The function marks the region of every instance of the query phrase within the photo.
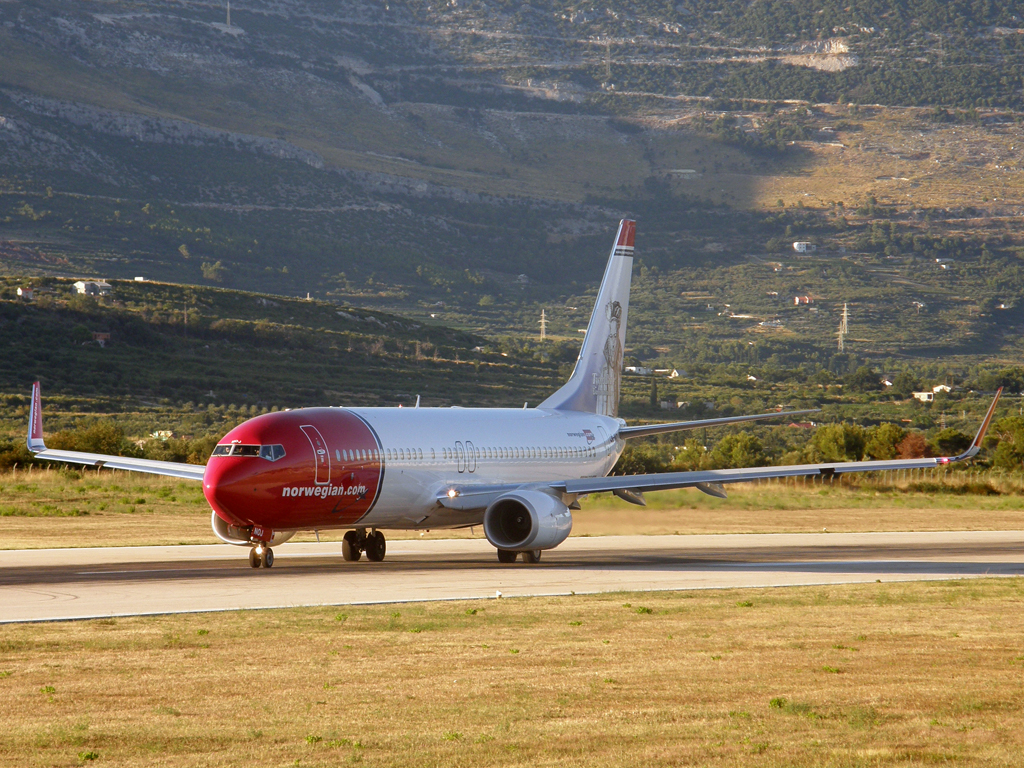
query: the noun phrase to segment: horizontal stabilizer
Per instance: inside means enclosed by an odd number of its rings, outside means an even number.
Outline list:
[[[820,412],[820,408],[811,410],[787,411],[782,411],[760,414],[670,423],[620,427],[617,434],[623,438],[633,438],[673,432],[690,430],[774,418],[784,418]]]

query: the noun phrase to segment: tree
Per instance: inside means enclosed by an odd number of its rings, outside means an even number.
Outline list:
[[[703,444],[698,440],[694,438],[688,438],[683,447],[676,455],[672,463],[671,468],[676,471],[691,471],[706,468],[708,457],[707,452]]]
[[[857,425],[842,423],[820,426],[815,432],[812,443],[813,460],[829,462],[858,461],[863,457],[865,448],[865,434],[863,428]]]
[[[996,371],[990,371],[979,374],[977,378],[978,387],[983,390],[994,390],[1000,387],[1017,392],[1024,391],[1024,369],[1018,368],[1009,368]]]
[[[650,404],[652,408],[657,408],[659,405],[659,396],[658,391],[657,380],[652,378],[652,381],[650,395]]]
[[[893,382],[892,391],[902,399],[906,399],[911,397],[913,392],[918,390],[920,383],[917,377],[908,371],[904,371],[897,374]]]
[[[917,432],[909,432],[897,446],[898,458],[903,459],[912,459],[926,457],[932,453],[923,435]]]
[[[213,282],[222,282],[225,273],[225,269],[219,259],[216,263],[203,262],[201,266],[201,271],[204,278]]]
[[[125,438],[123,429],[110,423],[100,422],[73,430],[67,430],[56,432],[47,439],[48,447],[56,449],[79,451],[108,455],[139,456],[141,452],[133,443]]]
[[[666,447],[650,444],[627,445],[611,473],[615,475],[648,474],[663,472],[668,468],[669,458]]]
[[[720,469],[763,466],[768,464],[761,441],[756,437],[748,433],[736,433],[728,435],[718,442],[709,455],[709,462],[712,469]]]
[[[999,441],[993,456],[993,466],[1003,469],[1012,470],[1020,469],[1024,463],[1024,419],[1020,416],[1012,416],[1001,419],[993,425],[992,432]]]
[[[931,442],[941,456],[955,456],[967,450],[970,446],[972,442],[972,437],[954,428],[947,428],[940,431]]]
[[[855,372],[846,377],[844,382],[847,387],[856,391],[867,392],[879,390],[882,386],[880,376],[873,371],[869,366],[865,365],[857,368]]]
[[[892,460],[898,455],[898,446],[906,435],[906,431],[895,424],[885,423],[873,428],[868,431],[864,452],[868,458],[876,460]]]

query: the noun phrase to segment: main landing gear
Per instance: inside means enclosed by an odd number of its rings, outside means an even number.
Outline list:
[[[258,544],[250,550],[249,557],[249,564],[254,569],[262,567],[267,568],[272,568],[274,561],[274,554],[272,549],[262,544]]]
[[[368,534],[364,528],[347,532],[343,538],[343,558],[347,561],[358,561],[364,551],[369,561],[379,562],[384,559],[386,552],[386,541],[382,532],[374,530]]]
[[[528,564],[538,564],[541,558],[542,550],[526,550],[521,552],[511,550],[497,549],[497,555],[499,562],[507,564],[516,562],[517,556],[521,554],[523,563]]]

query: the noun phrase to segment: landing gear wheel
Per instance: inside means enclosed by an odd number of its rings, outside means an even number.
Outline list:
[[[255,569],[260,567],[262,563],[262,558],[255,548],[251,548],[249,555],[249,563],[251,567]]]
[[[541,558],[542,550],[528,550],[522,552],[522,559],[525,564],[538,564]]]
[[[365,550],[368,560],[375,562],[379,562],[384,559],[386,552],[386,541],[382,532],[376,531],[367,537],[365,545]]]
[[[269,548],[265,548],[262,559],[262,563],[263,567],[268,569],[272,567],[274,562],[274,554],[272,549],[268,547]]]
[[[498,561],[501,563],[514,563],[517,558],[518,552],[510,550],[497,549],[497,553]]]
[[[359,539],[358,534],[354,531],[348,531],[343,538],[343,558],[347,561],[358,561],[361,557],[361,549],[359,545]]]

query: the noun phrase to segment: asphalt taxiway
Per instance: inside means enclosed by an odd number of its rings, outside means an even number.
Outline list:
[[[499,565],[493,548],[484,540],[406,540],[390,542],[385,562],[344,562],[339,544],[286,544],[276,549],[273,569],[250,569],[246,549],[225,545],[0,551],[0,623],[222,610],[487,598],[598,593],[604,592],[759,587],[1024,575],[1024,531],[856,533],[579,537],[545,553],[540,564]]]

